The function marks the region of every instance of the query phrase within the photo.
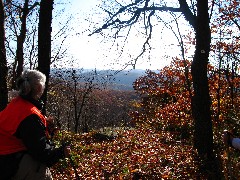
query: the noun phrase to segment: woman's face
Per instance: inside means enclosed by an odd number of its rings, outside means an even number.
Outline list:
[[[37,90],[38,94],[37,92],[36,99],[39,99],[42,95],[44,91],[45,87],[45,83],[39,83]]]
[[[41,93],[41,97],[45,89],[45,83],[40,83],[41,87],[41,92],[40,90]]]

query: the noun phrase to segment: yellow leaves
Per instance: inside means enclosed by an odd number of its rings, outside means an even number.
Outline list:
[[[131,104],[132,107],[139,108],[141,107],[141,103],[140,103],[137,101],[132,101]]]

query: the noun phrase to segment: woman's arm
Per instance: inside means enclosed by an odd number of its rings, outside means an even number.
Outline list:
[[[18,138],[22,139],[23,142],[26,147],[29,154],[31,155],[37,160],[47,165],[47,166],[51,166],[60,160],[59,159],[64,159],[64,149],[63,147],[57,148],[54,147],[49,141],[46,136],[45,131],[45,127],[40,119],[37,115],[30,115],[22,121],[17,130],[16,135]]]

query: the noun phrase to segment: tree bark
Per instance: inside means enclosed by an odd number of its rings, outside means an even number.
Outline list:
[[[192,64],[192,74],[194,91],[194,95],[192,101],[192,109],[195,126],[194,146],[196,147],[200,155],[212,155],[213,151],[213,137],[211,115],[210,107],[211,105],[211,101],[209,93],[208,79],[207,74],[207,68],[210,49],[211,35],[209,23],[208,4],[208,0],[197,0],[197,15],[195,32],[196,34],[196,47],[194,56]]]
[[[220,163],[218,159],[214,153],[213,138],[213,134],[211,114],[211,100],[209,92],[209,88],[207,72],[207,68],[209,60],[210,45],[211,41],[210,21],[208,11],[208,0],[197,0],[197,15],[195,33],[196,41],[196,45],[195,52],[191,68],[192,68],[192,77],[193,81],[194,95],[192,98],[192,113],[194,121],[194,146],[197,150],[200,157],[202,161],[202,166],[201,171],[203,170],[207,175],[208,179],[222,179],[222,172],[220,167]]]
[[[0,0],[0,111],[4,109],[6,106],[8,102],[8,96],[7,79],[7,74],[8,72],[6,55],[5,40],[5,16],[3,2],[4,1]]]
[[[51,27],[52,19],[52,15],[54,0],[41,0],[40,7],[39,22],[38,41],[38,70],[45,74],[46,75],[46,79],[45,90],[43,94],[42,99],[45,105],[44,106],[43,111],[45,112],[46,110],[47,94],[49,79],[50,70],[51,58],[51,33],[52,29]]]

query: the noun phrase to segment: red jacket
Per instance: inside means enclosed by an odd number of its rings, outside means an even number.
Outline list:
[[[30,115],[35,114],[40,117],[40,118],[45,126],[46,126],[46,121],[45,117],[41,114],[40,110],[31,103],[28,101],[20,97],[16,97],[18,98],[13,99],[4,110],[0,112],[0,155],[4,155],[13,153],[21,151],[26,149],[22,141],[15,136],[14,135],[19,125],[24,119]]]

